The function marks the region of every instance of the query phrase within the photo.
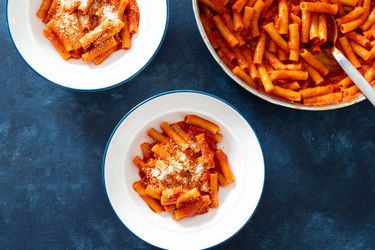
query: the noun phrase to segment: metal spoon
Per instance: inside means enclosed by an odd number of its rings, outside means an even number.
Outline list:
[[[327,19],[327,23],[328,37],[329,42],[326,43],[331,53],[341,67],[358,87],[361,91],[371,103],[375,106],[375,91],[372,87],[356,68],[350,62],[335,46],[336,41],[338,36],[338,28],[335,20],[333,16],[329,15]],[[324,54],[317,57],[320,58],[325,58]]]

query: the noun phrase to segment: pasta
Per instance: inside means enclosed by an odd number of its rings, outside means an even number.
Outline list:
[[[229,165],[228,159],[225,153],[216,147],[222,138],[222,136],[219,132],[220,128],[214,123],[196,115],[186,115],[184,120],[170,124],[166,122],[161,123],[160,127],[163,131],[161,134],[152,128],[147,131],[147,135],[151,137],[155,142],[141,144],[143,158],[135,156],[132,162],[139,168],[139,175],[141,179],[133,183],[133,188],[152,210],[157,213],[164,211],[173,213],[173,219],[178,221],[184,218],[208,212],[209,208],[217,208],[219,204],[218,194],[220,186],[225,186],[235,181],[235,177]]]
[[[224,63],[238,78],[251,87],[272,96],[291,102],[309,106],[314,105],[328,105],[352,100],[360,95],[360,91],[346,74],[337,64],[333,58],[325,55],[330,54],[328,50],[330,15],[334,17],[339,29],[338,39],[336,45],[360,72],[364,74],[366,80],[373,82],[375,75],[373,67],[375,58],[375,2],[371,0],[276,0],[233,0],[227,1],[217,0],[199,0],[200,15],[206,32],[215,50]],[[220,173],[217,178],[220,184]]]
[[[46,38],[51,41],[57,51],[65,61],[71,58],[77,59],[82,58],[85,63],[92,61],[96,65],[100,64],[114,52],[120,49],[131,49],[131,37],[138,32],[138,28],[140,17],[139,9],[136,0],[43,0],[36,15],[47,25],[43,31]]]

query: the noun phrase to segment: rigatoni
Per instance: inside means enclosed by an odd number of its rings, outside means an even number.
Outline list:
[[[222,60],[239,80],[252,88],[283,99],[288,101],[305,105],[328,105],[343,101],[350,101],[359,96],[360,91],[356,93],[351,80],[334,62],[327,49],[326,43],[330,42],[331,30],[331,15],[336,21],[339,28],[338,38],[336,45],[364,76],[369,81],[374,81],[375,75],[373,66],[375,55],[375,7],[371,0],[310,0],[297,2],[282,0],[250,0],[246,1],[238,0],[220,0],[217,7],[221,10],[208,9],[206,5],[201,5],[201,14],[202,23],[212,46]],[[215,21],[219,17],[222,21],[232,39],[225,39],[228,35],[218,35],[220,31],[215,25]],[[219,173],[218,180],[222,179]],[[211,4],[217,2],[210,0]]]
[[[235,177],[229,163],[228,158],[224,152],[218,148],[218,143],[222,140],[223,136],[219,132],[219,126],[212,122],[203,118],[193,114],[185,115],[185,119],[171,124],[163,121],[159,127],[163,130],[162,134],[153,129],[149,130],[153,136],[159,139],[150,143],[143,143],[141,147],[143,154],[143,160],[138,156],[133,157],[133,163],[138,167],[140,180],[133,183],[133,188],[152,210],[157,213],[164,212],[172,212],[174,221],[178,221],[184,218],[206,213],[211,208],[217,208],[219,205],[219,198],[218,193],[221,186],[225,186],[235,181]],[[161,136],[167,138],[162,140]],[[187,146],[181,147],[182,144]]]

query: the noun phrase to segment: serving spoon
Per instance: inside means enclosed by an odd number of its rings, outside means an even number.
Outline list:
[[[352,64],[335,46],[337,40],[338,34],[338,28],[335,20],[333,16],[329,15],[327,19],[327,24],[328,38],[329,42],[326,43],[327,47],[337,62],[366,97],[375,107],[375,91],[372,87],[362,75]],[[319,60],[323,60],[328,55],[324,55],[323,51],[317,56]],[[325,63],[322,61],[323,65]]]

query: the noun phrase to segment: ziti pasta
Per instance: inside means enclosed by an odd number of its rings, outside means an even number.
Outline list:
[[[359,90],[337,64],[327,48],[326,44],[329,40],[328,27],[328,19],[330,14],[334,17],[339,29],[338,39],[336,45],[360,72],[364,74],[365,79],[374,85],[375,75],[375,2],[371,0],[294,0],[290,1],[284,0],[198,0],[202,24],[212,46],[226,66],[239,78],[251,87],[268,94],[291,102],[306,105],[327,105],[355,99],[361,94]]]
[[[217,125],[207,120],[195,115],[186,115],[184,121],[169,124],[166,122],[161,123],[160,127],[162,131],[161,133],[152,128],[147,131],[147,135],[154,141],[150,143],[143,143],[141,146],[143,157],[135,156],[132,162],[138,167],[139,171],[140,180],[133,183],[133,188],[154,212],[158,213],[164,211],[173,213],[173,219],[177,221],[187,217],[208,212],[208,208],[217,208],[219,205],[218,197],[219,187],[228,185],[236,180],[229,165],[226,154],[216,146],[222,138]]]
[[[131,39],[134,34],[138,32],[138,28],[140,17],[139,9],[136,0],[43,0],[37,14],[37,15],[46,25],[43,31],[46,38],[51,41],[55,48],[64,60],[72,58],[78,59],[82,58],[85,63],[91,61],[95,64],[100,64],[114,52],[120,49],[131,49]]]

